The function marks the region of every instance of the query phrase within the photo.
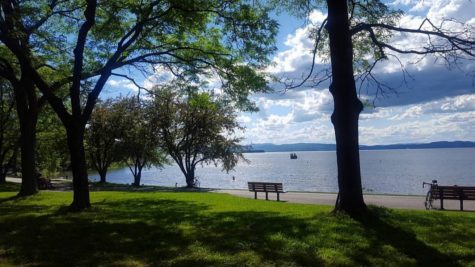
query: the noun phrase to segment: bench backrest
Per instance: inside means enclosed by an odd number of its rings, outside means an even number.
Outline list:
[[[435,199],[439,199],[443,196],[444,199],[458,199],[471,200],[475,200],[475,187],[461,186],[437,186],[433,192],[432,191],[433,196]]]
[[[281,183],[260,182],[248,182],[248,187],[250,191],[267,192],[283,192],[283,184]]]

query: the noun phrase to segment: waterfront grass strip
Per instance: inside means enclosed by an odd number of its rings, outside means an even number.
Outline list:
[[[331,207],[325,206],[283,203],[241,198],[224,194],[195,192],[91,192],[92,210],[80,213],[68,213],[67,208],[72,196],[72,192],[42,192],[34,197],[16,198],[14,192],[0,192],[0,266],[15,266],[19,265],[50,266],[146,266],[150,265],[171,266],[358,266],[365,265],[394,266],[475,266],[475,212],[409,211],[371,208],[371,215],[359,220],[331,214]]]

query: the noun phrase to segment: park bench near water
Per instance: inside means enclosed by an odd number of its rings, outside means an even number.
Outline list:
[[[433,180],[432,183],[423,182],[423,187],[427,185],[431,186],[427,194],[426,199],[425,206],[426,204],[426,210],[432,208],[433,201],[439,199],[440,201],[440,209],[444,209],[444,200],[460,200],[460,210],[463,211],[463,200],[475,200],[475,186],[459,186],[455,185],[451,186],[441,186],[437,184],[437,180]]]
[[[463,201],[466,200],[475,200],[475,187],[463,186],[459,186],[453,185],[455,186],[437,186],[437,187],[432,194],[434,199],[440,199],[440,208],[444,210],[444,206],[443,203],[444,199],[451,200],[459,200],[460,202],[460,210],[463,210]]]
[[[277,201],[280,201],[280,193],[285,193],[287,192],[283,190],[283,185],[282,183],[262,182],[248,182],[248,186],[249,190],[250,191],[255,193],[255,199],[257,199],[257,192],[265,192],[266,194],[266,200],[268,200],[268,194],[269,192],[273,193],[277,193]]]

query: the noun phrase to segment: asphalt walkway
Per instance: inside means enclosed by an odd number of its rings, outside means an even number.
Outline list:
[[[425,196],[391,195],[385,195],[365,194],[364,199],[366,204],[391,208],[404,209],[424,210],[425,208],[424,204]],[[288,192],[284,194],[280,194],[281,201],[293,203],[317,204],[334,206],[336,200],[337,194],[333,193],[300,192]],[[237,190],[217,189],[211,191],[215,192],[226,193],[233,195],[249,198],[254,198],[254,193],[247,190]],[[447,210],[459,210],[459,200],[444,200],[444,208]],[[475,201],[464,201],[464,211],[475,211]],[[7,181],[21,183],[21,179],[8,177]],[[269,199],[276,201],[276,193],[269,193]],[[258,199],[265,199],[265,193],[258,193]],[[434,203],[434,207],[436,208],[440,207],[440,201],[436,200]],[[59,185],[63,180],[60,179],[51,181],[55,184]]]
[[[385,195],[365,194],[364,199],[366,204],[391,208],[425,210],[424,204],[425,200],[425,196],[390,195]],[[331,193],[296,192],[295,192],[288,192],[284,194],[280,194],[280,200],[293,203],[320,204],[323,205],[334,205],[336,200],[337,194]],[[217,190],[215,191],[248,198],[254,198],[254,193],[246,190]],[[447,210],[459,210],[459,200],[444,200],[444,208]],[[464,210],[469,211],[475,211],[475,201],[464,201]],[[269,200],[276,200],[276,193],[269,193]],[[265,193],[258,193],[258,199],[265,199]],[[434,206],[438,209],[440,201],[434,201]]]

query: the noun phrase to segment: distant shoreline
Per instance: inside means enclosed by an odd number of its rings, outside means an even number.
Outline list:
[[[244,153],[252,153],[275,152],[283,152],[306,151],[336,151],[336,144],[305,143],[285,144],[280,144],[280,145],[268,143],[262,144],[255,144],[251,145],[251,149],[245,151]],[[475,148],[475,142],[465,141],[439,141],[441,142],[436,142],[417,144],[401,144],[379,145],[361,145],[359,149],[362,150],[387,150],[410,149],[431,149],[454,148]]]

